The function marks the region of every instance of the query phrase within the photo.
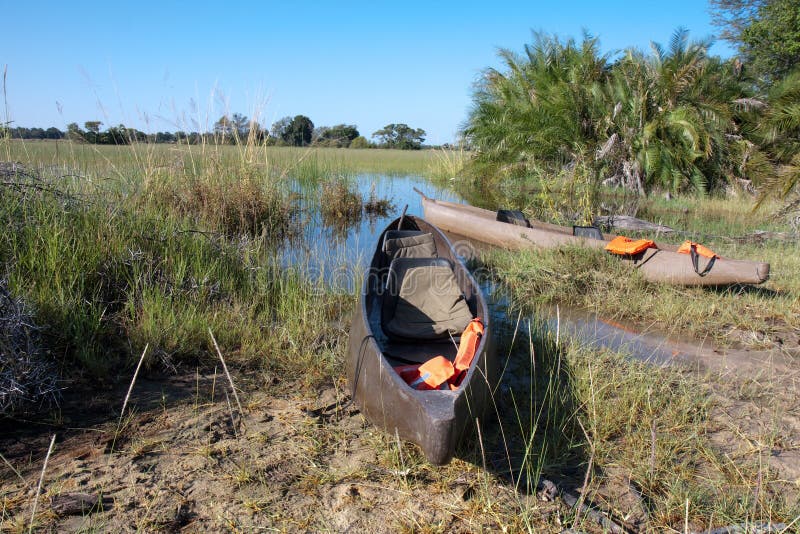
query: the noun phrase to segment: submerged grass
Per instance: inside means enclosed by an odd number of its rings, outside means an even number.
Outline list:
[[[390,199],[379,198],[376,192],[375,186],[375,182],[372,182],[371,188],[369,196],[364,204],[364,213],[371,217],[379,217],[386,216],[396,208]]]
[[[329,223],[340,220],[360,220],[362,212],[363,203],[362,198],[352,183],[343,177],[337,177],[322,184],[320,195],[320,209],[324,222]]]

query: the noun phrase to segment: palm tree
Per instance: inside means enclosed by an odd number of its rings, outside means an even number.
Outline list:
[[[766,108],[758,126],[754,131],[754,137],[775,164],[774,174],[762,184],[756,207],[760,206],[767,197],[774,196],[786,199],[800,181],[800,68],[773,86],[768,95]]]
[[[618,183],[642,195],[653,189],[707,192],[735,178],[745,177],[752,169],[746,161],[756,161],[757,148],[742,137],[741,117],[734,102],[747,95],[736,64],[708,56],[709,41],[689,42],[687,30],[677,29],[667,49],[654,43],[650,55],[631,49],[612,64],[608,55],[600,54],[597,40],[586,35],[580,44],[538,34],[521,56],[504,49],[501,53],[505,70],[489,69],[474,94],[474,104],[463,132],[477,150],[472,167],[496,180],[515,175],[581,175],[597,183],[605,180]]]
[[[526,173],[543,166],[552,171],[586,159],[595,140],[593,128],[595,106],[592,88],[607,76],[608,68],[607,57],[599,53],[597,40],[587,35],[579,45],[572,39],[563,44],[557,38],[535,33],[534,44],[525,46],[524,55],[518,55],[508,50],[501,50],[500,55],[506,68],[505,73],[491,68],[487,70],[474,95],[474,104],[464,130],[465,135],[477,150],[476,163],[482,170],[490,170],[493,174]]]
[[[736,167],[729,160],[738,152],[731,147],[737,142],[737,128],[732,111],[732,101],[741,94],[741,85],[735,77],[733,67],[707,55],[708,42],[688,42],[688,32],[679,28],[675,33],[667,50],[653,42],[650,57],[631,49],[613,67],[609,82],[604,88],[607,113],[600,123],[599,134],[605,141],[598,156],[604,163],[608,174],[624,185],[643,195],[647,189],[657,187],[671,191],[692,190],[703,192],[712,189]]]

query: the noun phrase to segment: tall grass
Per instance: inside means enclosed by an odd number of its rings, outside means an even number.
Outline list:
[[[778,342],[784,333],[799,329],[800,309],[796,296],[800,290],[800,279],[796,274],[800,268],[800,252],[794,244],[785,244],[779,249],[736,246],[737,252],[770,262],[773,268],[770,282],[761,287],[732,287],[713,289],[698,287],[677,288],[671,285],[647,282],[635,271],[602,251],[576,247],[516,252],[492,251],[486,255],[487,264],[506,288],[513,288],[519,304],[529,311],[545,303],[558,303],[596,312],[605,319],[628,321],[650,326],[665,332],[700,340],[709,339],[723,346],[742,342],[753,347],[769,347]]]
[[[180,177],[162,176],[158,179],[150,178],[141,194],[143,204],[192,219],[195,223],[222,230],[230,235],[240,234],[255,235],[263,234],[280,238],[290,230],[292,205],[275,182],[261,180],[251,174],[229,177],[224,172],[207,177]]]
[[[246,160],[243,148],[238,152],[206,147],[170,150],[139,145],[128,147],[88,147],[63,143],[58,159],[25,159],[26,171],[4,175],[0,219],[7,230],[0,238],[0,262],[12,293],[33,304],[39,322],[46,327],[47,347],[65,364],[96,377],[109,377],[121,362],[129,364],[148,342],[155,356],[147,361],[168,366],[215,359],[206,333],[210,326],[231,362],[263,366],[266,371],[314,380],[327,375],[337,363],[332,352],[342,333],[335,324],[354,296],[325,288],[323,272],[310,276],[301,265],[286,268],[277,249],[291,226],[292,206],[283,186],[288,180]],[[55,144],[47,144],[50,156]]]
[[[340,220],[360,220],[361,218],[363,203],[362,198],[355,188],[353,184],[343,177],[339,177],[322,183],[320,194],[320,209],[323,219],[329,222]]]
[[[425,175],[441,157],[440,150],[341,149],[318,147],[278,147],[257,145],[171,144],[137,144],[126,146],[96,145],[72,142],[65,140],[55,141],[5,140],[0,152],[6,160],[38,165],[67,167],[80,174],[91,174],[106,177],[127,176],[138,181],[150,174],[166,170],[172,173],[197,173],[207,169],[227,169],[247,167],[258,169],[265,175],[294,178],[302,182],[319,180],[339,175],[351,175],[357,173],[370,173],[390,175]]]
[[[429,162],[426,174],[431,180],[441,183],[447,183],[459,179],[462,175],[469,156],[462,146],[457,149],[442,148],[433,151],[435,158]]]

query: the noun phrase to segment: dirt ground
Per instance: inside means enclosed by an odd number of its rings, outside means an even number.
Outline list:
[[[449,524],[457,530],[457,510],[464,505],[464,491],[472,482],[471,474],[451,488],[433,487],[421,492],[410,480],[425,476],[426,466],[414,473],[401,457],[387,458],[400,449],[368,424],[337,387],[326,388],[312,399],[249,384],[242,395],[242,414],[219,376],[189,376],[137,382],[133,402],[135,415],[125,419],[118,435],[116,421],[101,422],[102,415],[93,409],[110,401],[108,392],[88,400],[89,421],[69,418],[45,427],[19,422],[17,428],[4,428],[0,448],[7,463],[2,466],[2,531],[26,530],[38,480],[51,433],[58,437],[47,467],[36,519],[37,526],[52,531],[259,531],[263,530],[310,531],[395,531],[416,525]],[[63,512],[64,502],[87,500],[88,504]]]
[[[702,361],[712,381],[713,402],[711,443],[735,464],[745,464],[757,469],[757,482],[769,478],[777,491],[784,494],[788,502],[797,502],[800,497],[800,364],[800,355],[794,334],[794,343],[771,351],[730,350],[723,353],[712,352]],[[757,483],[756,491],[761,491]]]
[[[410,446],[403,446],[367,423],[349,399],[344,380],[312,392],[302,393],[258,375],[239,374],[235,379],[242,403],[241,413],[223,375],[189,373],[180,376],[139,378],[135,386],[129,412],[119,424],[117,419],[127,386],[66,391],[60,415],[45,422],[10,420],[0,422],[0,503],[0,531],[27,531],[51,434],[57,435],[38,498],[35,525],[40,531],[131,531],[206,532],[210,531],[465,532],[496,529],[558,531],[569,503],[516,492],[513,484],[484,470],[483,466],[457,459],[445,468],[430,467]],[[683,362],[704,375],[715,397],[711,441],[736,465],[757,467],[792,500],[800,495],[800,374],[796,349],[765,352],[735,351],[717,353],[709,349],[694,362]],[[632,519],[632,526],[642,519],[641,504],[627,483],[614,484],[614,473],[607,473],[608,484],[597,492],[596,502]],[[535,523],[520,519],[514,510],[536,507]]]

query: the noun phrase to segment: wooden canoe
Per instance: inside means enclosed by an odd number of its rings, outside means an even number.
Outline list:
[[[432,199],[421,193],[425,219],[444,230],[493,245],[514,250],[528,248],[553,248],[565,245],[578,245],[602,249],[615,235],[607,235],[601,240],[573,236],[571,228],[530,220],[530,228],[497,221],[495,212],[467,205]],[[769,263],[718,258],[706,274],[702,275],[696,273],[690,255],[677,253],[675,246],[658,244],[659,249],[650,249],[636,256],[620,258],[640,270],[646,280],[686,286],[716,286],[734,284],[760,284],[768,279],[770,268]],[[702,271],[708,259],[700,258],[700,270]]]
[[[480,416],[487,403],[495,375],[495,367],[491,319],[484,297],[476,281],[458,258],[447,238],[439,229],[422,219],[411,216],[406,216],[391,223],[379,238],[371,264],[365,274],[359,301],[351,325],[346,371],[353,399],[367,419],[373,424],[402,439],[417,444],[431,463],[439,465],[449,462],[459,441]],[[446,258],[452,262],[455,279],[473,317],[480,317],[484,324],[485,332],[479,344],[472,362],[458,389],[422,391],[411,388],[393,368],[409,361],[423,362],[437,355],[444,355],[452,361],[456,353],[456,347],[452,339],[434,342],[401,342],[388,340],[381,325],[381,295],[387,269],[381,248],[386,232],[394,229],[419,230],[432,234],[439,258]]]

